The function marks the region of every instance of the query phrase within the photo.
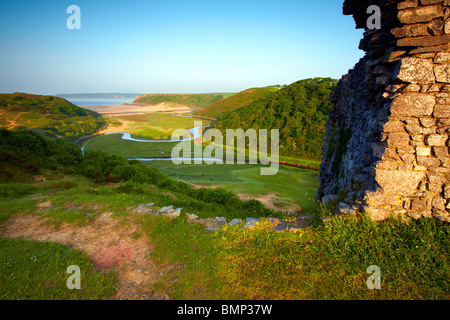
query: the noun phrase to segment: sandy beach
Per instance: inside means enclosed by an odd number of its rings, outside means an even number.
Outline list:
[[[113,115],[117,116],[121,115],[138,114],[152,113],[161,112],[170,112],[178,114],[185,114],[190,113],[194,110],[184,105],[169,103],[161,103],[157,105],[145,105],[133,104],[111,105],[90,106],[82,107],[96,112],[102,115]]]

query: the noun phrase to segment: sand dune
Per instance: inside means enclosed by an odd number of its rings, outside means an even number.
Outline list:
[[[178,114],[185,114],[190,113],[194,110],[184,105],[170,103],[162,103],[155,105],[145,105],[131,104],[113,105],[91,106],[82,107],[96,112],[102,115],[117,115],[140,114],[148,113],[165,112],[172,112]]]

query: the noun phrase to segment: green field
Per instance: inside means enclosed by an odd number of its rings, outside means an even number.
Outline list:
[[[93,138],[87,141],[84,147],[84,151],[95,150],[111,154],[117,154],[129,158],[135,158],[140,157],[144,158],[163,157],[170,157],[173,147],[178,143],[146,143],[122,140],[121,134],[107,134],[109,135],[104,135]]]
[[[147,166],[156,168],[175,179],[198,185],[211,186],[219,185],[239,194],[249,195],[253,197],[258,197],[276,194],[277,199],[273,199],[271,203],[281,210],[289,209],[295,211],[311,209],[314,205],[315,193],[319,184],[317,171],[302,169],[281,165],[277,174],[273,176],[262,176],[260,170],[263,165],[237,164],[230,165],[226,164],[203,165],[189,164],[176,165],[171,161],[158,160],[146,162]],[[84,147],[85,152],[91,150],[100,151],[111,154],[116,154],[129,158],[170,158],[173,148],[177,146],[179,142],[155,142],[149,143],[123,140],[120,134],[109,134],[96,137],[87,141]],[[127,128],[134,138],[155,139],[169,138],[173,130],[180,128],[188,129],[194,126],[194,118],[178,117],[166,114],[141,115],[123,116],[116,119],[132,122]],[[300,165],[317,168],[319,164],[317,161],[280,157],[280,161]],[[194,151],[193,144],[190,151]]]
[[[151,113],[153,114],[135,115],[130,115],[118,117],[114,117],[119,121],[124,120],[122,121],[134,122],[127,126],[127,131],[132,132],[132,137],[138,139],[168,140],[170,140],[173,132],[178,129],[188,129],[193,128],[195,122],[200,120],[189,117],[179,116],[174,116],[169,114],[159,113]],[[208,121],[202,120],[203,125],[208,125],[212,122]]]
[[[230,190],[239,194],[247,194],[252,196],[256,196],[266,195],[274,193],[280,198],[275,201],[275,205],[294,211],[300,208],[306,210],[314,207],[314,203],[315,193],[319,184],[317,172],[284,166],[280,166],[278,173],[273,176],[261,176],[260,171],[261,165],[237,165],[217,164],[209,165],[205,164],[201,165],[175,165],[170,161],[150,161],[147,165],[158,169],[175,179],[198,185],[220,185]]]

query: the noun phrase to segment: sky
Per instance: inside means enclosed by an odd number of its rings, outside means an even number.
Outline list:
[[[363,31],[355,29],[353,18],[342,14],[343,0],[279,0],[275,1],[231,0],[222,1],[178,0],[39,0],[0,0],[0,93],[24,92],[36,94],[85,93],[185,93],[238,92],[249,88],[292,83],[305,78],[320,77],[340,78],[352,68],[364,54],[358,47]],[[80,29],[69,29],[66,22],[73,14],[66,11],[71,4],[80,7]]]

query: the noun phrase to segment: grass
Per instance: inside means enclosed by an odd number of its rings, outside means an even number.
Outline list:
[[[168,140],[170,140],[173,132],[178,129],[189,129],[194,127],[194,122],[199,120],[194,118],[175,116],[169,114],[155,113],[150,114],[121,116],[116,119],[134,122],[126,128],[132,133],[132,137],[138,139]],[[203,125],[208,125],[211,123],[203,120]]]
[[[292,300],[304,299],[323,300],[429,300],[450,298],[450,226],[430,218],[406,223],[392,219],[378,224],[363,216],[347,220],[334,218],[329,223],[296,233],[277,233],[272,231],[269,222],[265,221],[252,231],[242,229],[242,225],[227,227],[213,233],[207,232],[203,226],[189,223],[183,215],[175,220],[141,214],[142,230],[137,230],[134,236],[149,235],[154,249],[152,259],[162,264],[172,264],[154,289],[168,292],[172,299],[187,300],[197,299]],[[156,207],[171,205],[184,208],[183,213],[189,212],[212,217],[228,214],[229,218],[233,217],[233,212],[220,212],[219,206],[203,204],[196,212],[196,206],[201,203],[174,192],[169,192],[146,185],[128,184],[117,187],[99,186],[84,178],[45,171],[47,181],[28,184],[39,189],[41,200],[21,191],[26,187],[18,183],[12,190],[16,190],[15,198],[0,197],[1,221],[14,214],[34,213],[49,219],[49,223],[56,225],[66,222],[73,224],[88,224],[101,212],[114,212],[117,217],[127,217],[128,212],[142,203],[155,202]],[[0,239],[0,299],[99,299],[112,295],[113,274],[97,273],[84,255],[65,247],[49,243],[37,243],[20,240]],[[69,275],[65,271],[71,265],[79,265],[82,271],[82,291],[70,291],[64,286]],[[366,283],[370,275],[366,271],[372,264],[381,268],[381,290],[368,290]],[[329,216],[329,208],[319,207],[314,214],[321,218]],[[51,208],[37,212],[37,202],[51,201]]]
[[[153,161],[146,164],[150,166],[154,167],[174,178],[180,180],[190,183],[204,185],[222,185],[227,189],[237,193],[242,193],[254,196],[264,195],[275,193],[280,197],[279,201],[283,202],[284,206],[290,206],[300,207],[304,209],[310,209],[314,207],[314,200],[319,181],[316,172],[308,170],[300,169],[284,166],[280,166],[278,174],[274,176],[261,176],[260,171],[262,165],[237,165],[216,164],[210,165],[175,165],[170,161]]]
[[[94,150],[105,152],[105,153],[116,154],[129,158],[138,157],[144,158],[165,157],[170,157],[173,148],[178,144],[177,142],[171,143],[150,143],[130,141],[123,140],[120,134],[109,134],[96,137],[87,141],[85,145],[85,151]]]
[[[98,272],[85,254],[56,243],[50,243],[30,241],[16,239],[0,238],[0,300],[94,300],[111,297],[115,292],[114,285],[116,281],[115,273]],[[69,290],[66,285],[68,278],[72,275],[67,273],[67,268],[73,264],[81,268],[81,290]]]
[[[147,217],[146,229],[157,249],[152,255],[162,263],[178,263],[181,267],[166,274],[159,286],[169,291],[175,299],[227,299],[321,300],[429,300],[450,298],[450,272],[449,255],[450,251],[449,226],[434,220],[424,219],[407,224],[396,220],[376,223],[363,216],[354,220],[333,219],[328,226],[299,233],[276,233],[269,231],[271,225],[267,222],[262,224],[254,231],[243,230],[240,226],[229,227],[211,234],[181,219],[171,222],[161,219]],[[367,283],[369,276],[367,268],[375,264],[381,268],[381,290],[368,290]]]

